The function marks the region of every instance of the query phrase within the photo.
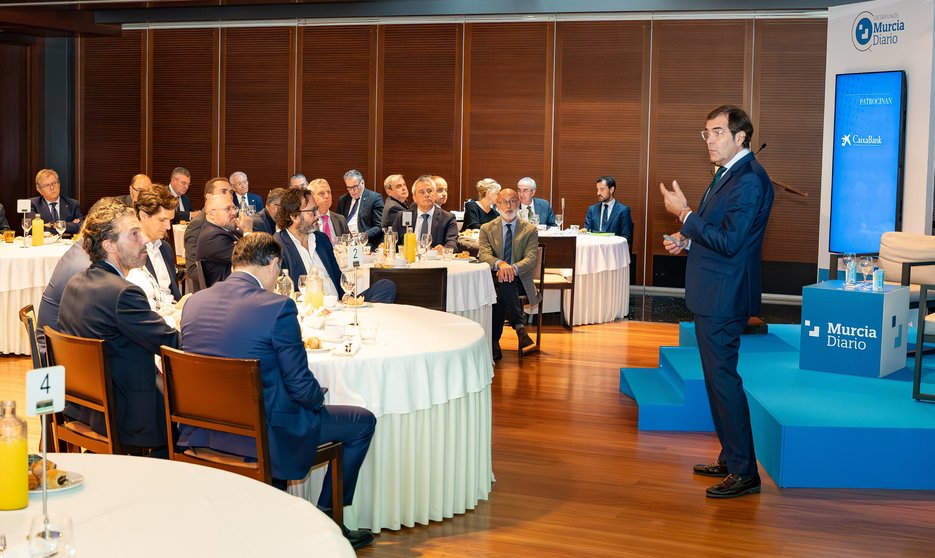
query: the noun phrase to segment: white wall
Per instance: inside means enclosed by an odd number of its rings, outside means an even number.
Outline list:
[[[907,104],[903,212],[903,231],[931,234],[933,191],[935,168],[932,146],[934,118],[932,77],[933,73],[933,24],[935,20],[935,0],[877,0],[829,8],[826,70],[818,267],[827,272],[832,169],[834,95],[836,74],[845,73],[894,70],[904,70],[907,75]],[[870,12],[872,20],[890,23],[901,22],[904,30],[885,35],[897,37],[895,44],[872,45],[867,50],[859,50],[853,39],[855,20],[864,12]]]

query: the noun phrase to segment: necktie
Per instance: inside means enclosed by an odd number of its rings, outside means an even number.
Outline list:
[[[512,245],[513,241],[512,223],[506,224],[506,231],[504,239],[503,256],[503,261],[507,262],[508,264],[512,264],[512,253],[513,249]]]
[[[356,217],[356,214],[359,202],[359,199],[352,201],[352,205],[347,217],[348,223],[353,222]]]
[[[607,220],[608,204],[604,203],[602,206],[601,221],[600,228],[601,232],[606,232],[607,226]]]
[[[701,204],[703,205],[707,197],[711,190],[717,183],[721,177],[727,169],[723,166],[718,168],[711,183],[703,196]]]
[[[177,210],[180,211],[185,211],[183,200],[180,195],[175,197],[178,201],[178,205]]]
[[[320,216],[322,223],[322,230],[329,238],[329,239],[333,240],[333,237],[329,221],[329,215],[325,214]]]
[[[58,202],[52,202],[50,205],[51,211],[52,222],[59,220],[59,214],[57,208],[57,206]]]
[[[535,215],[534,204],[535,203],[531,203],[528,207],[529,214],[531,215]]]
[[[423,235],[429,234],[429,215],[429,213],[422,214],[422,222],[419,235],[419,239],[420,241]]]

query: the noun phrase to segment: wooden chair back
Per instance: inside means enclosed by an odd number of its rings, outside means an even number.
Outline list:
[[[384,268],[370,268],[370,285],[381,279],[389,279],[395,283],[397,290],[396,303],[416,306],[441,311],[447,311],[447,280],[448,270],[444,267],[436,268],[406,269]]]
[[[26,330],[29,342],[32,360],[33,368],[41,368],[45,366],[45,359],[43,354],[40,350],[38,345],[36,327],[35,328],[36,317],[33,305],[29,304],[19,310],[19,318]]]
[[[67,419],[62,413],[57,413],[53,425],[53,440],[57,451],[62,452],[75,450],[77,446],[99,454],[123,454],[119,438],[115,415],[116,409],[114,402],[110,372],[104,359],[103,340],[84,338],[60,333],[49,326],[44,327],[47,346],[47,357],[50,365],[61,365],[65,367],[65,401],[102,413],[104,417],[106,436],[102,436],[83,423]]]
[[[539,242],[547,247],[547,251],[544,257],[545,277],[540,290],[560,290],[562,297],[560,305],[563,324],[568,329],[573,328],[574,318],[574,302],[576,267],[576,253],[577,236],[568,237],[540,237]],[[565,317],[564,306],[564,294],[566,290],[570,290],[570,302],[568,315]]]
[[[196,259],[195,263],[196,275],[197,286],[195,287],[193,292],[199,290],[208,288],[210,285],[207,284],[204,273],[202,261]]]

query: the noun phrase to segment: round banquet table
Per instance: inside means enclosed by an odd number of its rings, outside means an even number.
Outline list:
[[[221,470],[181,462],[139,457],[84,454],[51,454],[49,458],[63,470],[80,473],[84,478],[83,485],[48,495],[49,512],[68,514],[72,519],[78,556],[102,558],[131,556],[138,558],[214,556],[237,557],[304,556],[354,557],[355,553],[335,523],[310,503],[255,480]],[[28,557],[27,538],[30,520],[42,513],[41,494],[31,494],[28,507],[24,510],[0,512],[0,533],[5,534],[8,546],[5,558]]]
[[[577,234],[574,303],[575,314],[572,325],[581,325],[610,322],[625,317],[629,312],[629,300],[630,256],[628,244],[624,237]],[[559,308],[558,291],[545,292],[543,304],[543,312],[556,312]],[[569,314],[571,298],[571,291],[565,291],[563,303],[565,315]],[[569,231],[561,233],[557,231],[539,231],[540,237],[563,236]],[[565,276],[571,274],[568,269]]]
[[[3,308],[3,315],[0,319],[0,353],[22,354],[27,355],[31,354],[27,334],[18,317],[19,309],[31,303],[37,312],[44,290],[58,261],[71,245],[71,241],[56,242],[36,247],[30,245],[26,248],[21,248],[23,239],[17,238],[13,245],[0,241],[0,308]]]
[[[480,325],[461,316],[411,306],[378,304],[359,309],[359,323],[379,322],[377,344],[363,346],[353,357],[335,356],[327,352],[309,352],[309,365],[319,382],[329,389],[326,403],[364,406],[378,417],[374,438],[360,473],[354,503],[345,509],[345,523],[349,528],[394,529],[442,520],[474,508],[479,500],[487,499],[493,482],[491,454],[491,385],[493,374],[489,343]],[[291,484],[288,491],[316,503],[322,482],[324,468],[317,468],[305,480]],[[350,323],[353,311],[341,310],[329,316],[329,323]]]
[[[485,263],[473,263],[456,259],[448,260],[435,259],[421,261],[410,264],[406,269],[448,267],[447,292],[447,312],[465,317],[480,324],[489,340],[492,336],[492,323],[491,319],[492,305],[497,301],[490,266]],[[370,286],[369,271],[373,264],[365,264],[361,268],[357,287],[362,291]]]

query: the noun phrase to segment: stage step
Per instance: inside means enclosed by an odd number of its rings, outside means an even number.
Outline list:
[[[714,431],[707,400],[700,360],[696,349],[681,347],[660,347],[660,368],[620,369],[620,391],[634,399],[639,406],[639,430],[682,431]]]

